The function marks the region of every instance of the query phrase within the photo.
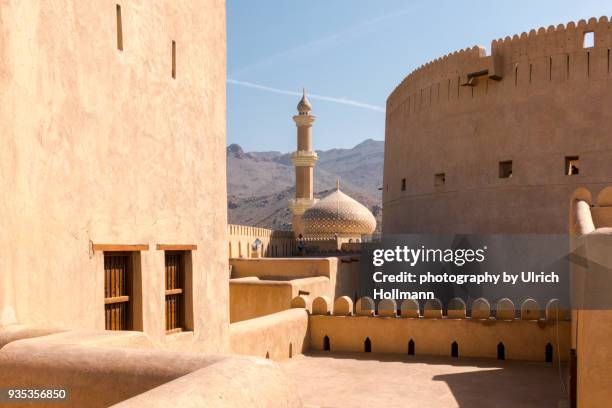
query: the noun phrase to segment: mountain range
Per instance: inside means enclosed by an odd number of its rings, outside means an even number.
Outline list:
[[[291,230],[291,213],[287,206],[287,201],[295,195],[295,172],[291,159],[291,153],[283,153],[275,151],[255,152],[245,152],[238,144],[230,144],[227,150],[228,223],[262,227],[280,230]],[[382,185],[384,142],[368,139],[349,149],[333,149],[322,151],[317,151],[318,157],[314,172],[315,197],[320,198],[335,190],[336,180],[340,180],[341,190],[369,208],[375,216],[379,227],[382,214],[381,193],[379,189]]]

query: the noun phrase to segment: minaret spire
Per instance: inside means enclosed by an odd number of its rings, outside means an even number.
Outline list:
[[[314,166],[317,159],[317,153],[313,150],[312,141],[312,125],[316,118],[310,114],[312,107],[306,95],[305,87],[303,87],[303,92],[302,97],[297,105],[298,115],[292,116],[297,128],[297,150],[292,155],[292,160],[295,167],[295,199],[289,200],[289,207],[293,214],[292,225],[295,235],[298,236],[303,233],[301,226],[301,215],[317,201],[314,197],[314,188],[313,184],[314,176]]]

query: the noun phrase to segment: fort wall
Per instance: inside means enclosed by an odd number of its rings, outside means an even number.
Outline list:
[[[324,276],[294,279],[282,281],[261,280],[257,278],[242,278],[230,280],[230,322],[233,323],[267,315],[290,309],[292,299],[302,293],[315,297],[329,295],[331,285],[330,279]]]
[[[226,57],[225,2],[220,0],[188,1],[148,1],[88,2],[63,0],[52,2],[31,1],[3,2],[0,6],[0,126],[0,212],[2,219],[0,238],[0,325],[42,323],[61,327],[103,330],[105,326],[105,252],[128,251],[134,262],[131,299],[109,299],[130,304],[132,327],[149,335],[158,345],[167,342],[165,314],[165,250],[179,247],[189,251],[192,281],[188,282],[192,300],[190,320],[191,340],[203,351],[226,351],[229,344],[229,311],[221,306],[228,303],[225,107]]]
[[[309,322],[308,313],[303,309],[296,308],[245,321],[230,324],[231,349],[232,353],[250,355],[277,360],[291,358],[306,351],[310,348]]]
[[[612,29],[608,17],[534,30],[492,42],[490,55],[482,48],[476,47],[458,51],[423,65],[405,78],[387,99],[383,204],[385,209],[383,233],[566,233],[567,198],[579,185],[594,190],[612,182],[612,171],[608,164],[612,159],[612,142],[604,125],[612,119],[608,106],[612,103],[611,59]],[[579,171],[568,173],[572,159]]]
[[[294,235],[292,231],[281,231],[249,226],[229,224],[228,229],[229,245],[228,250],[230,258],[250,258],[254,255],[251,247],[257,238],[262,242],[261,246],[257,251],[257,256],[262,257],[289,257],[293,255],[296,249],[296,245]]]
[[[481,308],[479,315],[466,316],[465,306],[453,309],[454,313],[443,314],[441,306],[433,302],[426,305],[420,314],[418,304],[415,309],[407,305],[401,305],[400,314],[394,301],[380,301],[377,313],[373,301],[368,298],[361,298],[354,308],[349,298],[349,310],[342,306],[347,300],[336,299],[333,306],[323,299],[315,299],[310,317],[310,347],[314,350],[328,350],[332,352],[376,352],[383,353],[507,359],[512,360],[545,361],[556,362],[559,356],[563,362],[568,359],[570,344],[570,322],[561,311],[558,319],[549,306],[544,317],[535,300],[525,300],[517,315],[512,308],[510,315],[491,317],[487,302],[477,301],[488,308]],[[315,302],[319,303],[319,308],[314,307]]]

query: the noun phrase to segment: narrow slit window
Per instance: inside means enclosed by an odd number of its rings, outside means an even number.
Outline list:
[[[406,191],[406,180],[404,177],[401,181],[401,191]]]
[[[117,41],[117,49],[121,51],[123,51],[123,40],[122,25],[121,6],[118,4],[116,4],[116,19]]]
[[[594,47],[595,43],[595,33],[593,32],[585,32],[583,38],[583,48],[590,48]]]
[[[565,174],[570,176],[579,174],[579,156],[567,156],[565,159]]]
[[[172,61],[171,74],[173,79],[176,79],[176,42],[174,41],[172,41]]]
[[[509,161],[503,161],[499,162],[499,178],[511,178],[513,174],[513,164],[511,160]]]
[[[441,186],[445,185],[446,180],[445,175],[445,173],[437,173],[439,174],[435,174],[434,183],[435,186]]]

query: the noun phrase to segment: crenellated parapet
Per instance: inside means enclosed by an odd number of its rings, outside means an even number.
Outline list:
[[[612,30],[608,16],[553,26],[543,27],[500,39],[491,41],[491,54],[487,55],[485,48],[476,46],[451,53],[424,64],[410,73],[393,91],[387,101],[387,117],[397,112],[409,115],[444,104],[508,92],[513,89],[536,85],[554,84],[571,80],[598,79],[608,74],[610,69],[609,50],[612,46]],[[589,36],[593,37],[593,45],[589,44]],[[480,90],[473,89],[480,86]]]
[[[244,225],[228,224],[227,228],[228,236],[228,246],[229,258],[249,258],[253,257],[254,253],[261,257],[285,257],[292,256],[295,249],[295,239],[292,231],[284,231]],[[252,244],[259,240],[260,244],[258,248],[253,249]]]
[[[493,308],[487,299],[481,297],[472,301],[469,310],[465,301],[460,298],[452,298],[445,307],[439,299],[429,299],[421,306],[417,300],[407,299],[398,304],[394,299],[382,299],[377,304],[372,298],[367,296],[359,298],[355,303],[347,296],[338,297],[333,303],[327,296],[320,296],[312,300],[312,314],[319,315],[386,317],[436,319],[504,320],[553,321],[569,319],[569,312],[562,307],[558,299],[551,299],[544,305],[540,305],[534,298],[525,298],[518,307],[508,298],[499,299]],[[310,309],[302,296],[297,296],[292,303],[292,307]]]
[[[355,303],[348,297],[342,296],[333,301],[323,295],[314,299],[309,317],[310,347],[315,350],[338,352],[370,352],[400,354],[487,358],[536,361],[555,363],[568,360],[570,345],[570,325],[569,314],[559,306],[559,300],[553,299],[543,306],[529,297],[516,306],[510,299],[504,298],[492,303],[483,298],[475,299],[468,305],[462,298],[451,299],[446,306],[439,299],[432,299],[420,305],[416,300],[405,300],[398,304],[395,300],[387,299],[376,302],[370,297],[359,298]],[[301,298],[291,303],[296,307],[307,307],[308,302]]]

